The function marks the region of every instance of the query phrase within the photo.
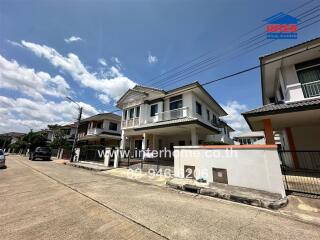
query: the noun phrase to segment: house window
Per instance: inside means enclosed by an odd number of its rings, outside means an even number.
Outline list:
[[[169,99],[170,103],[169,107],[171,111],[172,110],[182,108],[183,104],[182,99],[182,95],[177,95],[179,96],[172,97]]]
[[[155,116],[158,112],[158,104],[153,104],[155,105],[151,105],[151,109],[150,114],[151,117]]]
[[[102,128],[103,122],[98,122],[96,126],[96,128]]]
[[[131,108],[129,111],[129,118],[132,119],[134,118],[134,108]]]
[[[298,64],[295,65],[295,69],[296,68],[299,81],[301,83],[303,92],[306,98],[310,97],[319,96],[320,94],[320,57],[319,59],[315,59],[310,61]]]
[[[217,123],[217,118],[213,113],[212,117],[212,121],[213,123]]]
[[[117,131],[117,123],[110,122],[109,125],[109,130],[116,131]]]
[[[135,114],[137,118],[140,116],[140,106],[139,106],[137,107],[136,108],[136,114]]]
[[[124,120],[127,120],[127,110],[124,110],[123,112]]]
[[[285,99],[284,98],[284,95],[282,89],[281,85],[280,87],[279,85],[279,92],[281,100]]]
[[[210,113],[208,109],[207,110],[207,120],[210,121]]]
[[[200,103],[196,102],[196,112],[197,114],[202,115],[202,107]]]

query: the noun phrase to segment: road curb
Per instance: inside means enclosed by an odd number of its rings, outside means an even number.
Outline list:
[[[212,197],[219,198],[231,201],[245,204],[268,209],[276,210],[286,206],[288,203],[288,198],[286,197],[272,200],[268,199],[253,197],[234,193],[225,191],[223,189],[219,190],[206,187],[198,186],[191,184],[176,183],[171,181],[166,181],[166,185],[171,188],[188,192],[196,193],[197,194]]]

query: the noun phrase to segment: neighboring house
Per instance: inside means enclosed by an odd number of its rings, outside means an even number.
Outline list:
[[[263,131],[258,131],[256,132],[248,132],[239,134],[233,137],[233,141],[234,140],[236,145],[240,145],[255,144],[265,144],[265,140],[264,133]]]
[[[48,131],[47,129],[47,139],[51,142],[55,139],[55,135],[57,131],[62,132],[63,135],[66,140],[71,144],[73,143],[76,131],[76,125],[74,124],[66,124],[68,125],[63,125],[61,126],[57,125],[49,127]]]
[[[122,136],[121,149],[136,149],[143,150],[148,149],[152,150],[167,149],[173,150],[173,146],[198,145],[206,141],[208,135],[220,134],[224,134],[226,141],[232,141],[228,136],[231,128],[221,122],[219,118],[228,114],[199,83],[195,82],[169,91],[142,86],[136,86],[132,89],[130,89],[121,97],[117,103],[117,107],[123,110],[121,126],[122,130]]]
[[[218,118],[216,120],[216,124],[219,128],[221,133],[212,135],[207,135],[206,138],[205,142],[209,144],[220,144],[218,143],[227,144],[234,144],[234,142],[232,138],[231,140],[230,133],[236,131],[224,121]]]
[[[121,134],[121,125],[120,127],[121,118],[120,116],[112,113],[101,113],[103,114],[98,114],[82,120],[79,127],[78,134],[79,145],[99,145],[111,147],[115,147],[119,146],[120,142]]]
[[[0,134],[0,137],[9,141],[10,139],[10,143],[8,144],[12,144],[16,142],[22,138],[22,137],[26,135],[25,133],[15,132],[10,132],[6,133]]]
[[[252,131],[265,131],[266,144],[274,144],[275,140],[272,132],[276,131],[280,134],[282,149],[291,152],[292,162],[288,164],[296,168],[315,168],[320,169],[319,151],[320,141],[319,137],[320,133],[320,38],[311,40],[265,56],[260,58],[261,70],[262,98],[264,106],[258,108],[247,112],[243,114]],[[314,166],[306,165],[306,159],[309,159],[308,163]]]

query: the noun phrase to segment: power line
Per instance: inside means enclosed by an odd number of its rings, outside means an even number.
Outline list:
[[[149,85],[153,85],[157,82],[155,82],[153,80],[161,77],[168,74],[169,73],[184,66],[188,66],[191,62],[194,62],[209,54],[213,52],[214,51],[209,51],[209,52],[202,54],[194,59],[188,61],[174,68],[173,68],[162,74],[149,80],[148,83]],[[287,12],[288,13],[290,13],[302,8],[311,3],[315,1],[313,0],[309,0],[311,1],[306,2]],[[249,40],[249,42],[254,38],[258,36],[255,36],[253,37],[252,37],[247,40],[243,41],[239,43],[241,47],[241,44],[246,44]],[[257,29],[267,24],[263,24],[258,27],[248,32],[249,33],[253,32]],[[247,36],[247,33],[246,33],[242,35],[237,39],[244,37],[242,36]],[[257,37],[263,36],[265,34],[263,33]],[[311,9],[307,10],[310,11],[310,10]]]
[[[320,48],[320,44],[319,44],[316,46],[312,47],[308,48],[308,47],[301,51],[290,54],[274,60],[270,61],[266,63],[256,65],[242,70],[225,76],[212,80],[206,82],[201,84],[199,83],[201,86],[205,86],[210,84],[224,80],[243,74],[262,67],[282,60],[299,54],[318,48]],[[188,91],[197,87],[198,86],[192,86],[189,88],[185,89],[175,92],[175,94],[180,94],[184,92]],[[309,26],[317,22],[320,22],[320,19],[308,25]],[[115,112],[122,111],[120,110],[116,110],[118,111],[113,111]]]
[[[192,74],[189,73],[191,72],[187,73],[191,75],[185,75],[179,78],[176,78],[170,80],[173,81],[175,80],[175,83],[184,79],[188,77],[192,76],[196,74],[207,70],[213,67],[209,65],[211,64],[207,64],[201,68],[197,69],[190,73],[197,71],[196,73]],[[275,41],[276,40],[272,40],[266,43],[256,46],[256,44],[263,42],[268,39],[261,40],[263,41],[258,42],[251,46],[246,46],[248,47],[244,48],[249,50],[246,52],[250,52],[256,49],[269,44]],[[315,21],[308,25],[304,26],[303,26],[299,29],[301,30],[314,24],[319,21]],[[313,19],[315,18],[313,17],[310,18],[300,23],[300,25],[304,23]],[[236,56],[242,55],[244,54],[240,51]],[[320,15],[315,16],[317,17],[320,16]],[[254,48],[250,48],[253,46],[254,46]],[[206,67],[204,70],[203,67]],[[243,48],[242,50],[244,50]]]
[[[305,15],[307,16],[311,14],[312,13],[316,12],[318,10],[316,10],[320,5],[317,6],[302,13],[299,15]],[[260,67],[260,65],[258,65],[251,68],[239,72],[236,75],[250,71]],[[300,28],[300,30],[301,30],[314,24],[320,21],[320,19],[318,20],[313,22]],[[274,40],[271,41],[265,44],[262,44],[258,46],[256,46],[252,49],[249,50],[251,51],[265,45],[272,43]],[[211,82],[214,82],[231,77],[231,76],[235,76],[235,74],[233,74],[228,76],[221,78],[223,79],[217,79],[213,81],[209,81]],[[205,69],[202,69],[202,68],[207,66],[208,64],[196,70],[201,70],[201,72],[209,69],[213,67],[209,67]],[[314,15],[313,17],[306,20],[300,23],[301,24],[311,20],[315,18]],[[117,112],[122,110],[115,110],[113,111],[109,111],[112,113]],[[251,47],[253,46],[246,46],[243,50]],[[202,85],[204,86],[210,83],[207,83],[209,82],[205,83]],[[263,41],[257,42],[260,43],[266,40],[265,38]],[[314,1],[309,1],[309,3],[312,2]],[[179,81],[180,81],[184,79],[180,79]],[[319,15],[315,16],[318,17]],[[266,34],[264,33],[263,33],[261,34]],[[186,77],[191,77],[189,76],[188,76]],[[257,44],[256,42],[255,45]],[[199,72],[195,73],[196,74]],[[311,10],[311,13],[310,12]],[[309,14],[306,14],[307,13]]]
[[[189,70],[189,73],[188,71],[186,72],[183,70],[179,72],[175,75],[172,75],[166,78],[162,79],[162,82],[155,86],[159,87],[160,86],[165,84],[167,86],[169,82],[173,83],[178,79],[184,80],[186,77],[190,77],[201,72],[209,69],[217,65],[217,63],[221,61],[222,58],[227,57],[229,53],[226,54],[225,54],[220,57],[221,59],[216,60],[212,62],[212,60],[217,59],[217,57],[210,58],[199,63],[195,64],[195,65],[185,69],[185,70]],[[266,38],[261,41],[257,42],[255,42],[252,44],[236,50],[235,52],[243,51],[244,50],[249,49],[249,48],[267,40]],[[319,16],[320,15],[316,15],[298,24],[299,25],[300,25],[314,18]],[[234,58],[233,55],[228,56]],[[262,36],[266,34],[262,33]],[[190,74],[193,73],[196,72],[195,74]],[[230,53],[233,54],[232,52]]]

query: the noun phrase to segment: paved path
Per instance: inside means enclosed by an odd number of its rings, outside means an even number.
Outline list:
[[[7,160],[8,169],[0,170],[0,226],[1,239],[165,239],[291,239],[320,239],[320,226],[304,223],[259,209],[217,199],[200,197],[193,194],[180,193],[167,188],[137,183],[99,173],[97,173],[52,162],[29,161],[25,158],[9,156]]]

